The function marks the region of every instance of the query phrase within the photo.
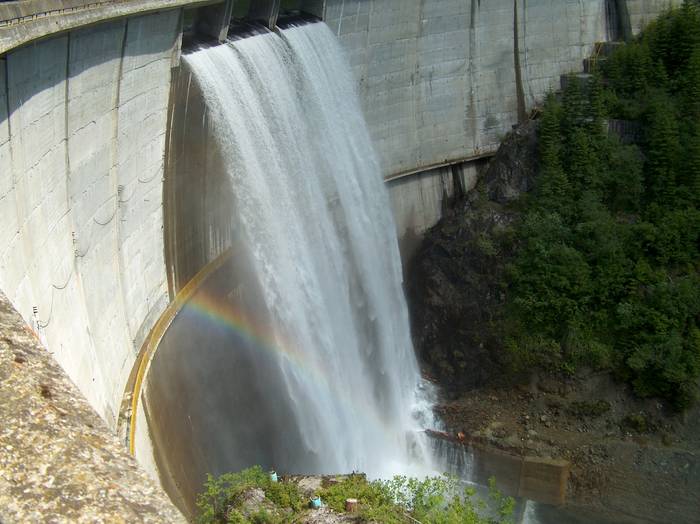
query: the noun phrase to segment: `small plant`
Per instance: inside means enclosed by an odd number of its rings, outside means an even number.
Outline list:
[[[570,415],[578,417],[598,417],[610,411],[611,407],[609,402],[602,400],[596,401],[578,401],[572,402],[570,406],[567,409]]]
[[[242,509],[246,493],[254,489],[260,489],[264,492],[266,501],[279,510],[287,514],[292,514],[300,512],[303,506],[302,497],[295,485],[291,483],[279,482],[273,482],[268,474],[261,469],[258,465],[236,473],[230,473],[215,477],[208,475],[204,487],[204,491],[197,497],[197,506],[200,512],[199,522],[203,524],[224,523],[244,524],[249,522],[274,524],[284,522],[278,516],[263,508],[251,515],[246,516]]]
[[[638,433],[647,433],[653,429],[653,425],[649,418],[646,414],[642,412],[643,413],[636,413],[627,415],[622,421],[622,426],[626,428],[634,431]]]
[[[344,513],[346,499],[357,499],[359,505],[357,514],[358,522],[371,522],[385,524],[414,524],[417,520],[423,524],[505,524],[511,522],[515,501],[510,497],[503,496],[495,487],[495,479],[490,479],[489,498],[479,497],[472,488],[467,488],[455,478],[445,476],[421,479],[398,476],[386,481],[368,481],[364,475],[352,474],[339,483],[326,485],[316,493],[328,507],[339,513]],[[296,485],[291,482],[275,482],[258,466],[235,473],[229,473],[216,478],[209,475],[203,493],[198,497],[197,504],[200,511],[199,522],[205,524],[223,523],[232,524],[280,524],[301,521],[308,510],[302,507],[302,498]],[[265,493],[264,500],[253,506],[246,504],[252,493],[260,490]]]

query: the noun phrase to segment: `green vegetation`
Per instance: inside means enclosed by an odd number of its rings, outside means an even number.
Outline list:
[[[228,473],[218,477],[208,476],[204,486],[204,491],[198,496],[197,505],[200,512],[199,517],[199,522],[203,523],[268,524],[279,524],[293,521],[293,517],[301,512],[303,507],[302,497],[295,485],[281,482],[272,482],[269,475],[257,466],[235,473]],[[245,508],[245,503],[252,489],[261,489],[264,493],[265,499],[258,509],[251,515],[246,515]]]
[[[510,361],[516,370],[537,366],[571,373],[581,364],[611,370],[631,384],[638,395],[664,397],[682,409],[695,399],[700,371],[700,278],[698,260],[700,222],[700,7],[694,1],[664,14],[635,41],[620,47],[587,82],[573,76],[562,97],[548,97],[539,124],[540,171],[534,192],[526,197],[516,256],[508,268],[509,296],[504,330]],[[631,144],[607,134],[606,118],[626,120],[641,130]]]
[[[653,425],[650,420],[648,416],[644,413],[635,413],[626,416],[621,422],[621,426],[630,430],[635,431],[639,433],[645,433],[653,429]]]
[[[514,499],[502,495],[495,489],[495,479],[491,480],[489,500],[490,504],[477,496],[472,488],[464,488],[456,479],[445,477],[437,477],[421,480],[399,476],[391,480],[369,482],[362,476],[352,475],[342,482],[328,486],[320,494],[323,500],[333,509],[340,512],[344,511],[345,499],[354,498],[358,500],[360,508],[359,514],[363,521],[387,524],[410,524],[418,521],[424,524],[492,524],[512,522],[511,518],[515,503]]]
[[[609,412],[611,408],[611,404],[609,402],[602,400],[595,401],[575,401],[566,409],[572,416],[581,417],[593,417],[591,418],[599,417]]]
[[[338,482],[326,482],[317,493],[327,506],[339,513],[345,513],[345,501],[350,497],[358,500],[357,522],[379,522],[385,524],[412,524],[419,520],[422,524],[504,524],[512,522],[512,515],[515,503],[514,499],[501,495],[495,487],[495,479],[491,480],[489,500],[480,499],[471,488],[466,489],[453,478],[438,477],[421,480],[398,476],[388,481],[367,481],[363,475],[351,475]],[[271,524],[301,522],[308,510],[298,487],[291,481],[272,482],[267,474],[258,466],[236,473],[226,474],[216,478],[209,476],[204,486],[205,490],[198,498],[197,505],[200,511],[199,523]],[[252,505],[249,501],[254,498],[251,493],[256,490],[263,490],[265,498]]]

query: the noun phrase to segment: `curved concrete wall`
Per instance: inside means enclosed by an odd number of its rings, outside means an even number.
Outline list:
[[[409,259],[420,236],[440,219],[446,200],[452,196],[452,171],[448,164],[470,162],[460,167],[464,186],[469,187],[482,161],[471,160],[494,152],[503,136],[552,89],[558,88],[561,74],[582,70],[582,60],[590,55],[596,42],[608,39],[617,24],[626,25],[634,34],[669,5],[680,5],[680,0],[462,0],[327,0],[325,19],[347,49],[359,86],[366,117],[390,188],[404,259]],[[400,179],[402,175],[418,172],[422,174]],[[624,20],[610,20],[610,16],[621,16]]]
[[[75,31],[66,35],[21,48],[5,56],[0,73],[0,113],[0,286],[102,417],[114,428],[124,386],[141,343],[168,301],[165,267],[163,260],[162,203],[163,159],[171,67],[179,36],[179,12],[171,11]]]
[[[583,59],[590,55],[595,42],[606,40],[611,22],[607,18],[609,0],[447,0],[417,1],[395,0],[327,0],[325,19],[346,48],[359,83],[366,116],[387,176],[429,168],[434,165],[467,158],[495,150],[501,138],[518,120],[518,96],[526,112],[550,90],[558,86],[561,74],[581,70]],[[634,32],[663,8],[680,0],[626,0]],[[516,75],[516,60],[521,73]]]

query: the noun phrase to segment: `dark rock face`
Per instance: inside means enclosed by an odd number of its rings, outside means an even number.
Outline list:
[[[480,386],[499,377],[501,368],[499,356],[502,345],[500,318],[507,291],[501,287],[502,276],[515,248],[514,227],[520,216],[515,201],[521,194],[530,190],[537,170],[536,123],[530,122],[519,127],[506,138],[475,189],[448,211],[439,224],[429,231],[409,271],[409,296],[416,349],[431,373],[448,389],[462,390]]]
[[[533,188],[535,176],[538,170],[537,137],[537,121],[531,121],[518,127],[504,140],[497,153],[489,165],[483,179],[487,197],[491,201],[503,205],[515,200],[524,193],[528,192]]]

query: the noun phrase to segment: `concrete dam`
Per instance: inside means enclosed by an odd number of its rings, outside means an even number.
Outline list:
[[[403,302],[398,246],[407,261],[424,231],[437,222],[453,192],[473,187],[479,170],[514,123],[521,122],[566,73],[578,71],[597,43],[633,34],[669,4],[667,0],[227,0],[109,0],[100,2],[24,0],[0,5],[0,289],[99,415],[185,514],[192,515],[194,496],[207,472],[218,473],[252,464],[310,470],[369,467],[344,450],[347,460],[328,461],[328,448],[342,427],[358,427],[357,408],[372,412],[377,424],[352,433],[351,448],[387,450],[382,427],[405,439],[412,407],[406,400],[419,379]],[[331,378],[357,392],[337,419],[323,389],[258,351],[261,344],[231,337],[231,327],[199,322],[193,303],[247,325],[282,325],[300,347],[327,347],[326,364],[335,346],[347,356]],[[333,317],[336,300],[308,282],[314,278],[350,282],[346,315]],[[278,224],[296,225],[305,216],[307,230],[334,223],[334,235],[320,227],[313,247],[286,229],[277,232],[267,245],[261,239]],[[280,413],[291,411],[310,428],[320,417],[338,421],[335,434],[284,426]],[[265,142],[267,125],[278,126],[297,147]],[[281,90],[269,65],[277,59],[295,93]],[[375,173],[380,186],[355,187],[354,172]],[[225,60],[202,65],[200,50],[231,53]],[[255,191],[264,184],[279,209],[268,211]],[[297,303],[316,304],[315,310],[299,311],[285,300],[301,289]],[[348,68],[321,52],[336,45]],[[322,207],[298,195],[304,189],[325,199]],[[247,110],[254,97],[262,99],[258,112]],[[288,163],[268,154],[276,146]],[[401,442],[419,454],[420,442]],[[376,371],[377,380],[354,379]],[[355,210],[362,216],[354,222],[347,210]],[[226,98],[248,90],[248,98]],[[273,243],[288,250],[265,251]],[[220,115],[236,110],[226,123]],[[337,79],[346,74],[350,89]]]

